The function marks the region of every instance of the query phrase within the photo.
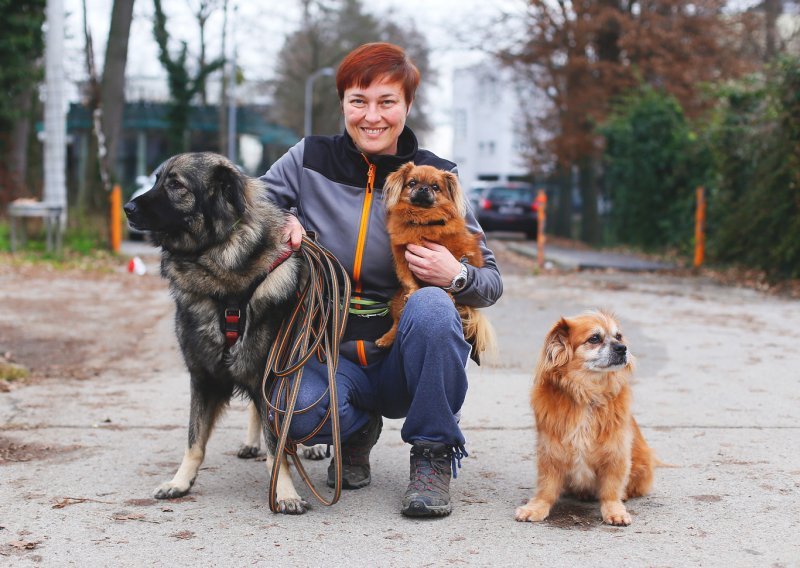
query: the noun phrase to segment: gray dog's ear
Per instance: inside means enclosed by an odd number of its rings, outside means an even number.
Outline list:
[[[222,196],[224,200],[232,205],[238,215],[243,214],[246,208],[245,195],[245,184],[246,178],[235,166],[225,163],[221,163],[213,169],[211,176],[209,189],[212,194],[217,193]]]
[[[569,341],[569,323],[563,316],[553,327],[546,337],[543,355],[545,365],[550,368],[557,368],[565,365],[572,359],[572,347]]]
[[[387,177],[384,186],[384,192],[383,196],[385,209],[389,210],[399,202],[403,188],[405,184],[408,175],[415,166],[414,162],[407,162],[394,172]]]

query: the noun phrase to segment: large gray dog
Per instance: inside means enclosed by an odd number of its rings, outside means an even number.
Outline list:
[[[215,422],[234,393],[241,393],[251,400],[262,424],[266,424],[266,407],[261,392],[261,381],[269,348],[283,319],[292,307],[298,290],[306,277],[305,264],[281,241],[284,213],[264,197],[264,188],[260,181],[242,174],[232,163],[220,155],[210,153],[178,154],[159,167],[155,187],[124,205],[131,226],[150,232],[153,243],[162,248],[161,273],[167,280],[176,305],[176,331],[183,356],[191,377],[191,401],[188,443],[181,465],[171,481],[161,484],[153,495],[159,499],[179,497],[189,492],[204,458],[206,445]],[[276,496],[282,513],[303,514],[308,506],[296,493],[285,458],[281,466]],[[267,467],[271,472],[275,437],[265,428],[268,452]],[[257,443],[258,436],[251,433],[249,444]],[[254,449],[245,447],[241,455]]]

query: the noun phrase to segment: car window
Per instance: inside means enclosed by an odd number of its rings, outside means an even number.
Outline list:
[[[535,193],[533,188],[500,187],[499,187],[493,187],[488,192],[488,198],[492,200],[504,200],[527,201],[533,201],[535,197]]]

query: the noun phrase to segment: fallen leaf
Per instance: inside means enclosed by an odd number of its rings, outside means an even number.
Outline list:
[[[114,513],[111,517],[115,520],[140,520],[145,518],[145,515],[142,513],[134,513],[120,512],[118,513]]]
[[[20,541],[16,540],[8,543],[11,547],[16,548],[20,550],[31,550],[36,548],[39,543],[38,542]]]
[[[185,530],[184,531],[180,531],[172,534],[170,536],[177,539],[186,540],[191,539],[195,537],[195,533],[191,531]]]
[[[65,497],[52,506],[53,509],[61,509],[69,505],[77,504],[87,502],[91,502],[107,504],[111,504],[110,502],[97,500],[88,498],[79,498]]]

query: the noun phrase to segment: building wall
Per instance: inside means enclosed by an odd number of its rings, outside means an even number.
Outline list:
[[[498,69],[490,63],[483,63],[454,71],[453,132],[453,157],[459,168],[459,176],[464,186],[468,187],[482,179],[495,179],[504,181],[529,175],[529,169],[522,153],[525,149],[525,138],[522,134],[523,127],[518,96],[508,72]]]

